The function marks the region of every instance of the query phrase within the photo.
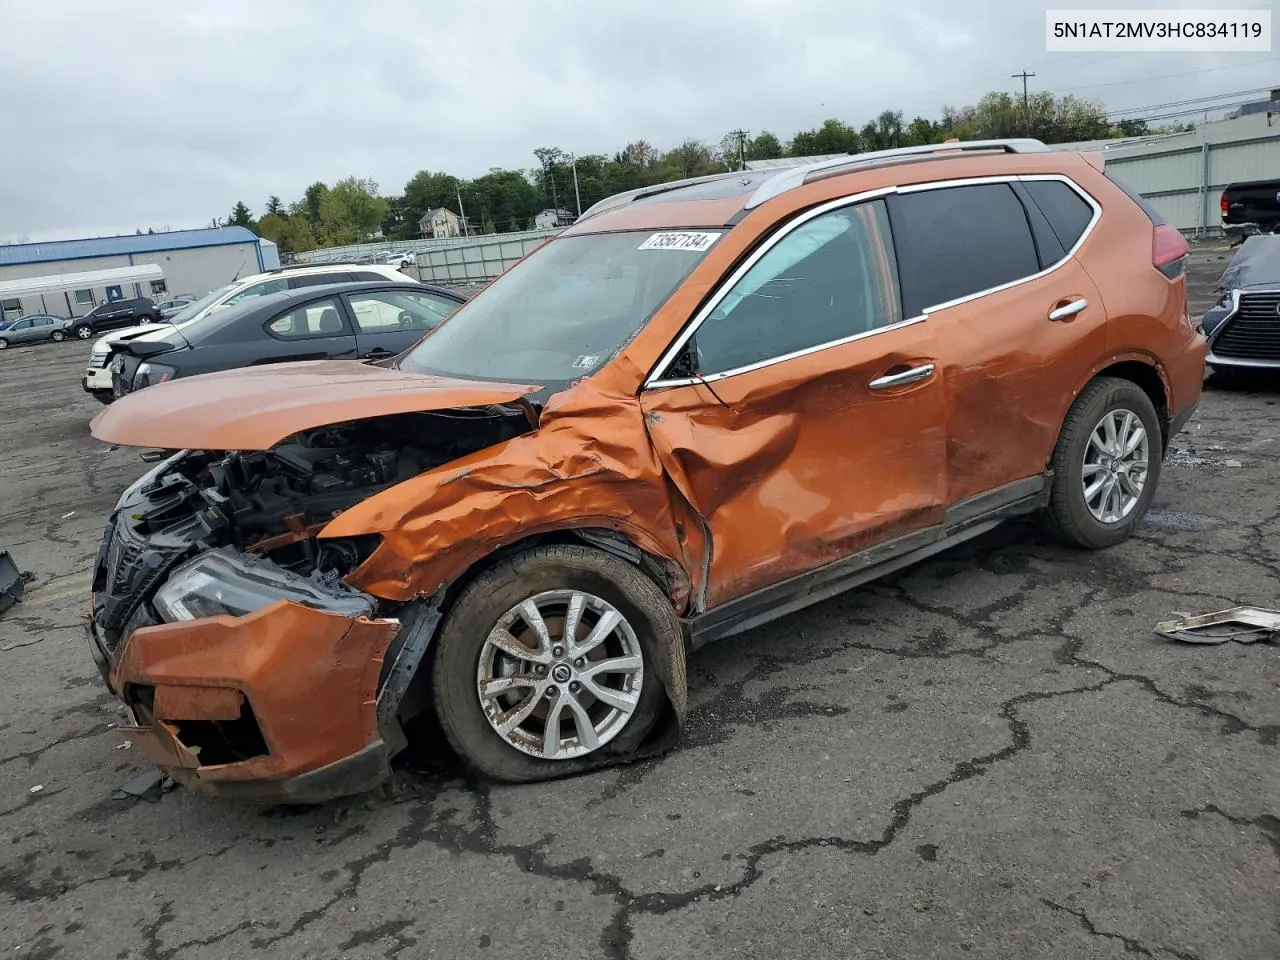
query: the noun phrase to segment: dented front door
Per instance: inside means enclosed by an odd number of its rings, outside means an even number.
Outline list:
[[[679,344],[640,397],[652,441],[673,484],[707,523],[712,543],[707,609],[858,552],[886,539],[941,523],[946,489],[944,385],[931,324],[901,319],[894,259],[882,207],[876,202],[806,214],[748,260],[699,314],[687,349]]]

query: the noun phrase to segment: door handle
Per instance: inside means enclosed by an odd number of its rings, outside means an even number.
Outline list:
[[[935,371],[935,364],[929,363],[897,373],[884,375],[870,381],[869,386],[871,390],[884,390],[917,382],[931,377]]]
[[[381,348],[375,348],[364,355],[365,358],[370,359],[379,359],[394,356],[394,352]]]
[[[1083,298],[1078,298],[1051,310],[1048,315],[1049,321],[1059,321],[1069,319],[1081,312],[1089,306],[1088,301]]]

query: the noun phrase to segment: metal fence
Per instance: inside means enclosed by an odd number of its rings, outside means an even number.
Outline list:
[[[445,285],[466,285],[482,283],[495,277],[561,230],[550,229],[463,237],[370,243],[314,250],[296,255],[296,262],[315,264],[342,262],[376,263],[385,261],[391,253],[409,251],[415,255],[416,265],[407,269],[423,281]]]
[[[1280,107],[1275,114],[1260,113],[1200,125],[1193,132],[1116,141],[1056,145],[1055,149],[1080,149],[1101,152],[1107,170],[1138,192],[1170,223],[1182,231],[1201,236],[1221,228],[1220,199],[1224,187],[1234,182],[1274,178],[1280,175]]]

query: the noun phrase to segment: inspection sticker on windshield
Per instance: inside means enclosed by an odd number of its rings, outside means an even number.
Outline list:
[[[594,368],[600,359],[598,355],[583,355],[578,357],[572,362],[571,367],[575,369],[589,369]]]
[[[637,250],[674,250],[698,252],[705,252],[718,238],[720,234],[704,232],[660,232],[650,236],[638,246]]]

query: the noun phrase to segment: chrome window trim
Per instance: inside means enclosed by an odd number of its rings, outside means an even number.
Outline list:
[[[1013,176],[974,178],[963,180],[939,181],[900,189],[899,193],[916,193],[924,190],[1002,182],[1009,182],[1062,181],[1088,203],[1093,212],[1090,220],[1073,246],[1057,261],[1036,273],[990,288],[924,308],[924,315],[929,316],[939,311],[1040,279],[1056,271],[1072,258],[1088,238],[1100,219],[1101,208],[1097,201],[1067,176],[1059,174],[1037,174]]]
[[[1070,260],[1086,241],[1100,220],[1101,208],[1096,200],[1068,176],[1061,174],[1026,174],[966,178],[880,188],[829,201],[796,216],[768,239],[719,284],[712,295],[685,326],[653,367],[642,385],[641,390],[659,389],[716,381],[884,333],[897,330],[925,320],[933,313],[1045,277],[1059,269]],[[1054,180],[1064,182],[1089,204],[1094,214],[1074,245],[1056,262],[1034,274],[949,301],[924,308],[921,314],[895,323],[725,371],[699,377],[661,379],[660,375],[676,357],[714,309],[751,268],[775,245],[804,223],[837,209],[895,194],[906,194],[961,186]]]

